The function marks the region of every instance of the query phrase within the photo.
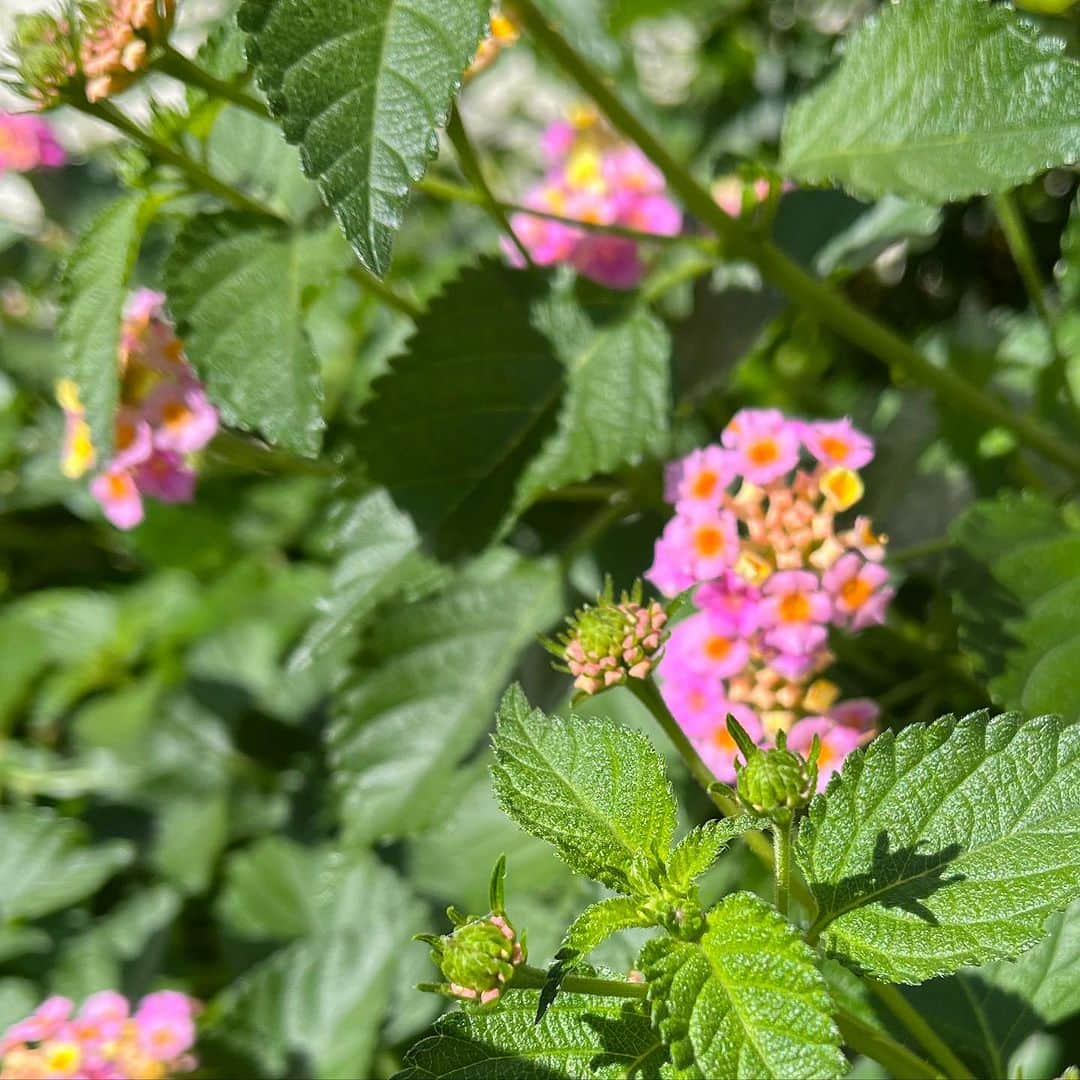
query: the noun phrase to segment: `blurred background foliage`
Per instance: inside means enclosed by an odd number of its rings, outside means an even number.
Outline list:
[[[590,889],[499,813],[489,793],[486,740],[497,695],[516,676],[540,706],[565,706],[567,681],[550,670],[534,640],[611,573],[622,584],[646,569],[665,515],[659,492],[663,460],[714,435],[738,406],[767,405],[808,416],[849,414],[878,440],[865,509],[891,538],[900,590],[890,623],[844,645],[837,673],[846,696],[877,697],[891,726],[994,705],[1079,713],[1080,515],[1054,507],[1064,478],[1015,444],[889,373],[759,280],[753,268],[730,263],[662,292],[655,305],[670,334],[670,423],[656,454],[608,478],[626,497],[612,506],[575,491],[538,500],[496,548],[453,563],[436,561],[389,497],[368,485],[357,453],[359,410],[411,326],[345,277],[304,296],[305,322],[325,380],[326,452],[313,463],[227,436],[209,448],[195,505],[150,507],[145,525],[126,536],[102,523],[84,488],[59,473],[57,272],[80,230],[125,180],[138,186],[147,163],[92,122],[62,118],[59,128],[75,159],[62,171],[0,178],[0,1026],[47,994],[179,985],[208,1003],[203,1072],[223,1076],[389,1076],[443,1003],[411,989],[432,972],[412,933],[441,926],[441,906],[482,910],[491,864],[508,853],[510,909],[536,957],[548,957]],[[547,0],[575,40],[704,178],[774,166],[784,107],[832,65],[844,37],[877,5],[867,0]],[[795,190],[781,198],[773,228],[778,243],[948,366],[1005,395],[1016,410],[1035,410],[1051,347],[987,200],[931,208],[888,197],[870,206],[835,191]],[[297,218],[319,212],[319,198],[275,128],[231,107],[211,108],[153,80],[133,95],[137,110],[159,130],[182,129],[213,169]],[[539,131],[578,99],[523,41],[463,91],[462,116],[486,157],[493,188],[512,197],[539,172]],[[1059,340],[1080,393],[1080,231],[1074,170],[1053,170],[1015,193],[1045,281],[1058,283]],[[481,209],[416,195],[397,243],[391,281],[423,301],[499,242]],[[1052,1025],[1033,1007],[995,1047],[991,1031],[961,1049],[974,1062],[1026,1061],[1024,1076],[1041,1076],[1080,1053],[1080,1028],[1055,1012]],[[237,62],[225,5],[188,2],[178,44],[200,48],[207,66]],[[158,216],[135,275],[155,286],[186,211],[181,201]],[[760,868],[741,850],[708,880],[712,895],[763,884]],[[1025,544],[1054,550],[1058,576],[1036,581],[1015,554]],[[644,726],[635,701],[617,690],[586,709]],[[634,940],[618,940],[599,959],[619,971],[632,965]],[[1075,46],[1080,19],[1050,12],[1044,23]],[[689,821],[706,809],[672,760]],[[450,152],[433,165],[434,176],[460,180]],[[685,252],[668,251],[658,269],[678,276]],[[1068,917],[1076,969],[1080,912]]]

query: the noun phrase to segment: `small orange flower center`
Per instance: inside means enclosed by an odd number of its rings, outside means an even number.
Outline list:
[[[713,494],[719,484],[719,476],[713,470],[703,469],[695,478],[691,486],[691,492],[695,498],[708,498]]]
[[[732,645],[731,640],[719,635],[713,635],[708,638],[705,644],[705,652],[709,659],[719,661],[725,659],[731,651]]]
[[[817,764],[819,770],[823,770],[833,763],[836,759],[837,755],[833,747],[822,740],[820,744],[820,751]]]
[[[687,703],[689,707],[692,711],[699,712],[705,708],[707,703],[705,693],[699,690],[694,690],[688,694]]]
[[[705,525],[698,528],[694,534],[694,545],[697,552],[701,557],[709,558],[717,555],[724,549],[724,536],[720,529],[712,525]]]
[[[191,411],[183,404],[179,402],[169,402],[163,407],[162,414],[164,422],[168,427],[175,427],[183,425],[191,416]]]
[[[135,437],[135,427],[130,423],[125,421],[117,423],[115,440],[118,449],[123,450],[128,449],[134,441]]]
[[[779,447],[774,439],[769,438],[757,441],[751,444],[747,452],[748,459],[756,466],[762,466],[770,464],[776,461],[780,455]]]
[[[785,595],[780,601],[778,611],[781,621],[788,623],[803,622],[809,619],[811,613],[809,600],[805,594],[796,592]]]
[[[726,752],[734,752],[737,748],[735,742],[727,728],[726,725],[721,725],[711,734],[711,740],[716,747]]]
[[[846,441],[839,437],[831,435],[826,435],[821,438],[820,445],[825,454],[836,461],[842,461],[846,459],[850,451],[850,447]]]
[[[119,499],[128,495],[130,491],[130,480],[127,476],[114,474],[109,476],[107,481],[109,496],[113,499]]]
[[[855,577],[845,582],[841,587],[840,592],[841,597],[848,606],[854,609],[860,607],[868,601],[873,594],[874,590],[873,585],[861,577]]]

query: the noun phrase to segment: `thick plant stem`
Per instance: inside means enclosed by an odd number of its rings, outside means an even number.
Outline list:
[[[807,273],[778,248],[739,219],[730,217],[717,205],[710,194],[633,113],[605,81],[543,15],[533,0],[513,0],[513,7],[522,26],[602,110],[615,127],[636,144],[664,174],[672,190],[682,199],[684,206],[717,234],[728,253],[754,263],[764,276],[804,308],[843,337],[934,392],[957,409],[1011,431],[1022,442],[1075,474],[1080,476],[1080,446],[1064,440],[946,368],[938,367],[885,325],[855,307],[841,291]]]
[[[561,982],[561,991],[606,997],[644,999],[648,988],[642,983],[633,983],[594,977],[568,975]],[[516,969],[507,989],[541,989],[548,983],[548,973],[527,964]]]
[[[145,149],[154,159],[181,172],[193,187],[215,196],[244,212],[273,220],[280,220],[280,216],[263,204],[219,180],[195,161],[164,143],[142,128],[109,102],[79,104],[76,108],[113,126]]]
[[[207,72],[170,45],[166,45],[162,54],[153,64],[156,69],[194,88],[200,89],[212,96],[222,99],[240,107],[262,119],[270,119],[266,106],[256,98],[246,93],[235,84],[219,79]]]
[[[393,290],[380,279],[357,263],[348,269],[349,276],[366,290],[400,313],[415,321],[423,314],[423,309],[411,300]]]
[[[791,822],[783,824],[774,822],[772,827],[773,835],[773,864],[775,879],[775,906],[782,915],[788,916],[790,903],[791,877],[792,837],[793,826]]]
[[[649,711],[680,754],[694,780],[700,785],[723,816],[736,817],[742,812],[733,800],[716,790],[716,778],[700,756],[669,710],[654,680],[649,677],[645,679],[629,679],[625,684]],[[774,856],[773,848],[762,833],[751,831],[743,834],[743,839],[759,859],[768,865],[772,864]],[[790,885],[798,900],[811,911],[816,910],[816,903],[801,881],[796,878]],[[790,881],[790,860],[788,875]]]
[[[864,984],[904,1026],[941,1069],[949,1080],[973,1080],[973,1075],[938,1034],[895,986],[884,984],[869,977],[863,977]]]
[[[878,1062],[895,1077],[901,1077],[907,1080],[937,1080],[942,1074],[928,1062],[886,1034],[872,1027],[844,1009],[838,1009],[835,1015],[836,1022],[845,1044],[855,1051]]]
[[[528,267],[535,267],[531,255],[514,230],[506,211],[497,199],[488,184],[478,155],[469,137],[456,104],[451,110],[446,129],[447,135],[453,146],[463,173],[482,195],[482,202],[498,226],[513,244]]]

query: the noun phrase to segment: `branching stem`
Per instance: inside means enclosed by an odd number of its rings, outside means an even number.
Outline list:
[[[270,118],[267,108],[261,101],[247,93],[235,84],[213,76],[170,45],[165,45],[164,50],[154,64],[156,69],[194,88],[200,89],[213,97],[221,98],[265,120]]]

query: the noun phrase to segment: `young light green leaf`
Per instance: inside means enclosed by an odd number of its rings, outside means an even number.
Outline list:
[[[433,819],[440,784],[486,729],[499,695],[524,647],[558,619],[563,604],[560,572],[552,561],[528,562],[497,551],[463,573],[443,594],[382,612],[370,640],[370,654],[338,697],[327,741],[347,837],[352,840],[409,834]]]
[[[546,295],[547,277],[537,272],[515,271],[490,260],[466,271],[434,300],[419,322],[406,354],[394,361],[390,372],[373,383],[374,397],[365,408],[362,448],[371,479],[385,486],[441,554],[454,555],[487,544],[508,512],[520,474],[553,428],[563,385],[563,370],[546,338],[532,325],[534,305]]]
[[[1075,507],[1062,510],[1038,496],[1012,494],[975,504],[955,521],[949,532],[959,547],[951,575],[963,646],[978,656],[994,699],[1004,706],[1020,708],[1029,713],[1056,712],[1071,719],[1080,717],[1080,681],[1075,678],[1076,665],[1080,660],[1080,621],[1075,617],[1080,598],[1080,518]]]
[[[689,889],[693,882],[710,868],[732,839],[750,830],[768,828],[768,820],[744,814],[734,818],[713,819],[687,833],[671,853],[668,860],[667,873],[673,887],[681,892]]]
[[[836,181],[858,195],[874,198],[890,193],[933,203],[964,199],[976,194],[1005,191],[1050,168],[1075,162],[1080,158],[1080,62],[1065,54],[1065,43],[1042,33],[1008,7],[979,0],[909,0],[886,7],[856,30],[836,71],[820,86],[798,101],[787,117],[782,136],[781,172],[805,183]]]
[[[662,938],[647,942],[639,962],[648,982],[653,1021],[670,1050],[676,1076],[694,1080],[716,1077],[841,1077],[848,1069],[840,1047],[840,1038],[831,1016],[832,1004],[823,978],[816,965],[814,953],[802,940],[796,928],[756,895],[743,892],[728,896],[709,912],[707,930],[698,943]]]
[[[531,709],[520,686],[514,686],[504,695],[493,745],[496,763],[492,768],[493,789],[503,810],[525,830],[552,843],[569,867],[623,893],[633,893],[631,870],[636,855],[663,857],[669,849],[676,827],[676,807],[661,757],[643,735],[618,725],[571,716],[563,719]]]
[[[88,847],[83,844],[83,831],[77,823],[43,810],[7,809],[0,811],[0,881],[5,882],[0,892],[0,921],[37,918],[77,902],[94,893],[114,874],[131,861],[133,850],[127,842],[114,841]]]
[[[848,758],[824,795],[816,797],[798,835],[796,854],[820,908],[813,930],[832,953],[891,982],[920,982],[970,964],[1015,956],[1040,939],[1046,917],[1070,903],[1080,891],[1080,729],[1047,716],[1026,722],[1012,713],[989,720],[983,713],[957,720],[949,717],[928,725],[915,724],[895,736],[888,732]]]
[[[670,403],[670,338],[662,323],[640,303],[618,306],[608,297],[591,303],[576,299],[568,290],[559,290],[536,308],[535,325],[551,340],[566,369],[567,392],[556,430],[522,475],[515,499],[515,511],[520,513],[545,493],[652,455],[661,455],[667,450]]]
[[[434,1080],[445,1077],[457,1080],[504,1080],[508,1077],[532,1080],[571,1076],[616,1080],[648,1080],[661,1074],[668,1056],[640,1004],[615,999],[569,994],[562,995],[538,1024],[533,1024],[539,994],[529,991],[512,993],[493,1010],[458,1010],[439,1019],[433,1034],[417,1043],[407,1054],[403,1070],[394,1080]]]
[[[105,208],[83,233],[64,269],[62,315],[58,332],[66,371],[77,383],[100,464],[111,454],[119,389],[119,352],[122,315],[131,276],[143,234],[157,203],[144,191],[122,197]]]
[[[228,424],[263,434],[269,440],[303,455],[317,454],[324,425],[321,413],[321,383],[317,362],[304,328],[305,293],[322,285],[345,253],[334,233],[292,233],[232,212],[194,218],[179,235],[166,268],[170,305],[185,338],[188,356],[206,381],[210,394]]]
[[[826,275],[839,271],[850,273],[869,265],[891,246],[905,241],[917,246],[920,241],[925,245],[942,228],[943,214],[940,209],[890,195],[886,195],[862,214],[849,226],[831,238],[814,256],[814,267],[819,274]]]
[[[444,123],[456,88],[484,33],[489,13],[488,0],[244,0],[238,15],[241,27],[249,33],[249,55],[274,114],[279,117],[288,141],[299,145],[305,173],[318,181],[325,202],[332,208],[362,264],[381,277],[389,267],[393,236],[401,222],[411,184],[421,179],[437,147],[436,131]]]

